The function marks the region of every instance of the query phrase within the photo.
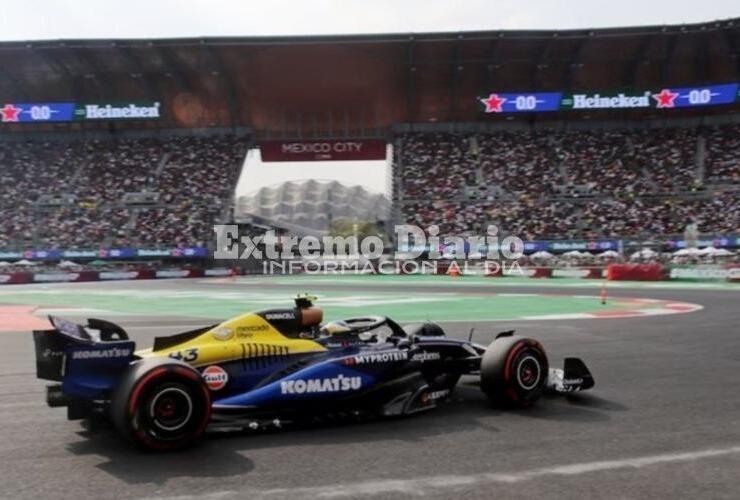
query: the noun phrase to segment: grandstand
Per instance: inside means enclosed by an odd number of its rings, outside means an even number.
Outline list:
[[[704,232],[719,234],[736,232],[740,221],[740,149],[728,147],[740,133],[737,124],[711,128],[671,128],[646,131],[622,130],[565,132],[560,131],[429,134],[405,134],[398,138],[396,198],[404,220],[424,226],[442,223],[445,231],[451,233],[480,232],[489,222],[531,240],[555,239],[650,238],[680,234],[688,220],[697,219]]]
[[[0,144],[3,182],[0,188],[0,197],[3,201],[3,216],[0,222],[0,245],[9,249],[45,248],[50,249],[74,249],[143,246],[150,248],[205,245],[211,235],[213,223],[226,218],[246,146],[245,142],[232,136],[186,137],[162,139],[142,139],[76,140],[62,143],[8,142]]]
[[[736,82],[740,82],[740,19],[692,25],[560,31],[509,31],[396,35],[153,40],[85,40],[0,43],[2,114],[0,149],[0,252],[7,256],[63,255],[66,250],[137,249],[202,249],[188,254],[206,256],[213,246],[212,224],[233,220],[236,184],[247,150],[267,140],[309,141],[321,138],[383,139],[393,146],[393,207],[389,209],[361,189],[317,182],[263,190],[252,205],[237,209],[260,220],[325,230],[330,219],[342,216],[441,226],[444,232],[474,233],[491,223],[529,240],[666,239],[679,237],[688,221],[696,220],[703,235],[735,236],[740,228],[740,100]],[[683,90],[693,97],[684,105],[674,105]]]

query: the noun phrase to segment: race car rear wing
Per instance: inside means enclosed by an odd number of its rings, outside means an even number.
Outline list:
[[[105,388],[107,380],[121,372],[134,358],[135,343],[129,340],[125,331],[117,325],[101,320],[90,319],[85,327],[62,318],[50,316],[49,320],[53,328],[48,330],[37,330],[33,332],[35,348],[37,377],[41,379],[63,382],[63,390],[66,386],[72,389],[76,387]],[[96,390],[84,391],[85,395],[92,394]]]

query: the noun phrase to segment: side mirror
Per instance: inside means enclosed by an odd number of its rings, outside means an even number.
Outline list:
[[[495,336],[495,340],[496,339],[504,337],[511,337],[515,332],[515,330],[506,330],[508,331],[503,331],[499,333]]]

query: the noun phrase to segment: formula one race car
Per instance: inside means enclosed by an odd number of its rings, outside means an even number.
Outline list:
[[[426,323],[401,326],[385,316],[359,317],[322,324],[322,311],[313,305],[314,297],[298,296],[294,308],[275,309],[245,314],[221,323],[154,340],[152,348],[135,351],[135,345],[120,326],[93,318],[84,326],[51,316],[52,329],[34,332],[38,378],[60,382],[47,387],[47,402],[51,407],[66,406],[69,419],[108,417],[122,434],[144,448],[163,451],[181,448],[198,439],[209,425],[255,429],[314,418],[400,416],[430,410],[449,397],[462,374],[480,375],[480,388],[495,404],[513,407],[528,407],[546,390],[567,393],[589,389],[595,382],[580,358],[565,358],[564,369],[550,369],[544,349],[538,341],[513,335],[513,331],[500,333],[487,348],[470,341],[448,338],[438,324]]]

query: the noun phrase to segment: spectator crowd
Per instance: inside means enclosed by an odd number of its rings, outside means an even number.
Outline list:
[[[395,160],[394,198],[405,222],[425,226],[436,224],[447,234],[482,233],[488,224],[497,224],[503,231],[528,239],[566,239],[630,237],[654,238],[682,233],[687,223],[696,221],[702,233],[736,233],[740,231],[740,125],[709,128],[587,131],[505,131],[471,134],[411,133],[401,136]]]
[[[232,196],[246,151],[246,141],[230,136],[213,137],[188,137],[59,142],[5,142],[0,144],[0,249],[37,248],[90,248],[130,246],[166,247],[201,245],[212,236],[212,225]],[[153,195],[147,203],[132,204],[125,199],[128,193],[147,193]]]
[[[718,127],[568,131],[502,131],[486,133],[410,133],[397,136],[394,163],[394,198],[404,222],[425,226],[437,223],[446,234],[481,233],[489,223],[527,239],[564,239],[668,236],[682,233],[688,221],[696,221],[702,233],[736,233],[740,231],[740,125]],[[165,247],[201,245],[212,238],[211,228],[229,205],[246,152],[246,141],[232,136],[155,138],[54,142],[0,142],[0,249],[38,248]],[[132,193],[153,194],[149,202],[133,204],[126,199]]]

